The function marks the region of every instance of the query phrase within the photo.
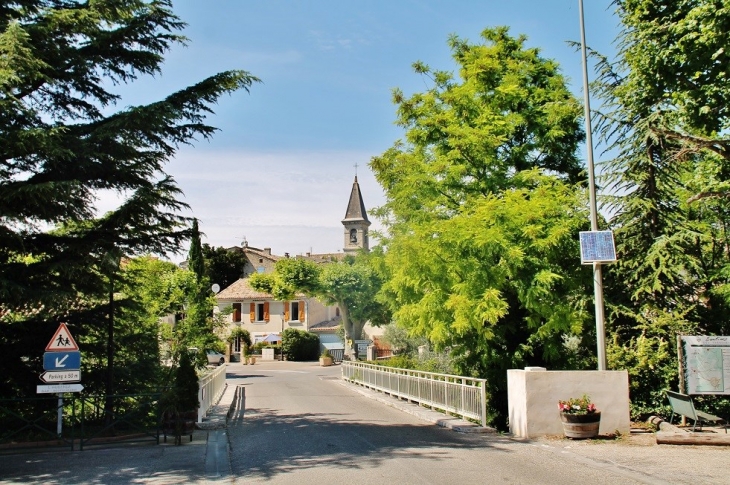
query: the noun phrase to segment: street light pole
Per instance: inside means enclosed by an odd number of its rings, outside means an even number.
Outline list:
[[[583,0],[578,0],[579,6],[583,76],[584,108],[586,139],[586,150],[589,180],[591,231],[598,231],[595,175],[593,153],[588,76],[583,4]],[[593,262],[594,290],[597,348],[598,370],[607,370],[605,334],[602,270],[601,262]]]

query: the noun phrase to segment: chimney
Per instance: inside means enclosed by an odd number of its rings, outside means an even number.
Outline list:
[[[306,254],[306,257],[310,257],[311,255],[310,251],[309,253],[308,251]]]
[[[270,255],[271,255],[271,248],[264,248],[264,253]]]

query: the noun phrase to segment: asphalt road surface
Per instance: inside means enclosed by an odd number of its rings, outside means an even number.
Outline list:
[[[229,385],[239,385],[244,389],[245,402],[243,411],[235,414],[229,424],[228,435],[231,451],[231,479],[234,483],[315,484],[526,484],[601,484],[661,483],[633,471],[610,466],[596,466],[595,462],[564,456],[558,451],[512,440],[497,434],[462,434],[424,422],[416,417],[362,396],[352,388],[340,383],[340,366],[320,367],[313,363],[277,362],[253,366],[241,366],[229,372]]]

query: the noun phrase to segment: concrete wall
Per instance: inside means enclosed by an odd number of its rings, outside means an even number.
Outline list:
[[[508,370],[508,400],[510,432],[519,437],[530,438],[545,435],[562,435],[563,431],[558,408],[558,401],[581,396],[586,393],[601,413],[600,434],[612,433],[616,431],[626,434],[630,433],[630,421],[628,375],[626,371],[547,371],[542,368],[528,368],[524,370],[516,369]]]
[[[307,318],[306,325],[301,328],[307,330],[313,325],[331,319],[331,314],[334,315],[335,307],[333,306],[329,307],[324,305],[318,300],[313,298],[305,299],[307,307]]]

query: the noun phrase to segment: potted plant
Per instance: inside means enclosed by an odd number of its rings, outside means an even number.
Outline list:
[[[319,360],[320,364],[320,366],[329,366],[333,365],[333,359],[328,349],[325,348],[325,349],[320,356]]]
[[[599,431],[601,413],[596,408],[595,404],[591,402],[590,397],[585,394],[579,398],[571,398],[565,401],[559,401],[559,410],[565,436],[574,439],[580,439],[591,438],[597,436]]]

